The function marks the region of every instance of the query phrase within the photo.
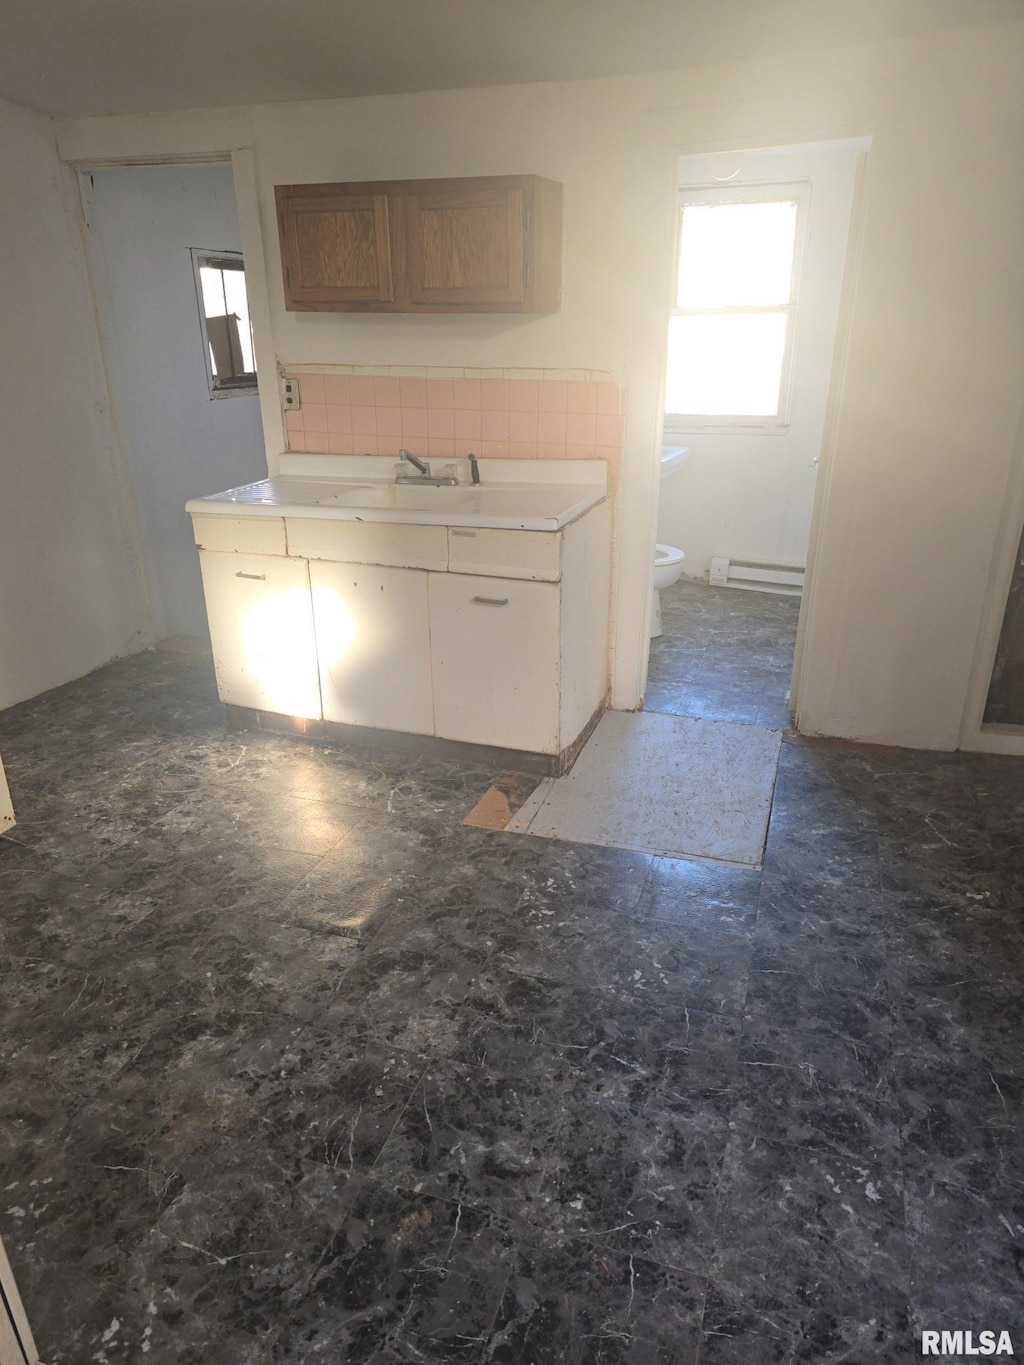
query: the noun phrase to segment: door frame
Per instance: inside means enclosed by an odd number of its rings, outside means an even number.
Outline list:
[[[966,751],[1010,755],[1024,755],[1024,726],[985,724],[984,714],[1004,616],[1024,525],[1024,404],[1022,404],[999,525],[994,542],[989,574],[969,678],[958,747]]]
[[[15,1283],[11,1266],[2,1242],[0,1240],[0,1365],[39,1365],[39,1356],[23,1305]]]
[[[814,632],[817,565],[828,526],[833,465],[862,257],[868,206],[873,128],[811,131],[802,136],[791,135],[776,142],[760,137],[724,142],[678,145],[673,148],[671,213],[675,216],[678,198],[678,160],[685,156],[753,149],[781,148],[832,142],[862,142],[855,177],[836,330],[809,533],[805,574],[798,620],[789,700],[796,730],[800,731],[800,691],[805,675],[808,646]],[[650,648],[646,633],[654,557],[649,556],[643,613],[644,635],[640,672],[641,698],[645,690]],[[662,410],[667,366],[667,328],[662,358],[660,404]],[[666,299],[672,299],[675,261],[674,250],[670,260]],[[661,485],[655,482],[653,503],[655,518]],[[660,457],[662,425],[659,421],[658,453]],[[1022,475],[1022,503],[1024,507],[1024,479]]]

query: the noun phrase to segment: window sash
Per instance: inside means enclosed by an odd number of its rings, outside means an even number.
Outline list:
[[[244,289],[245,263],[242,253],[191,248],[191,252],[206,373],[211,399],[241,393],[254,393],[258,391],[258,382],[255,368],[221,376],[216,373],[211,348],[211,338],[208,323],[219,315],[207,314],[206,296],[201,272],[205,269],[241,275]],[[248,345],[255,367],[255,352],[251,320],[246,297],[246,317],[239,319],[239,327],[245,326],[248,330]],[[230,323],[224,329],[229,351],[233,350]],[[221,284],[224,300],[225,316],[230,317],[222,279]],[[243,343],[239,359],[244,363],[246,349]]]
[[[779,429],[788,427],[798,315],[799,284],[807,229],[809,184],[789,182],[757,186],[687,187],[680,190],[670,318],[764,314],[786,315],[785,344],[781,368],[778,402],[775,413],[767,415],[700,414],[665,410],[665,431],[671,434],[685,434],[696,430]],[[686,207],[786,202],[797,204],[788,301],[777,305],[733,304],[714,307],[680,307],[676,305],[683,220],[683,213]]]

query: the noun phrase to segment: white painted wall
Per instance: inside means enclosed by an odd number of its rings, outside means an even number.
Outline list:
[[[190,248],[241,251],[231,166],[202,166],[143,166],[100,169],[83,174],[83,196],[111,389],[138,519],[144,566],[157,639],[180,635],[207,635],[206,614],[190,519],[183,509],[188,498],[264,477],[266,464],[258,400],[254,393],[211,399],[207,380]]]
[[[857,161],[863,144],[849,143],[825,149],[748,153],[730,188],[788,182],[809,185],[807,232],[800,274],[789,419],[785,427],[717,433],[698,430],[665,439],[691,447],[691,456],[679,473],[661,484],[657,540],[685,549],[687,576],[702,577],[714,555],[773,563],[803,564],[806,558],[816,477],[815,459],[820,453]],[[680,187],[708,184],[706,157],[683,157],[680,168]]]
[[[4,417],[0,449],[0,708],[82,675],[116,656],[142,648],[150,638],[118,463],[78,218],[78,196],[74,176],[58,162],[51,121],[0,101],[0,347],[0,410]]]
[[[60,125],[61,152],[72,160],[254,148],[274,350],[281,361],[585,367],[607,370],[629,387],[629,414],[618,524],[613,702],[629,708],[642,696],[646,654],[644,619],[656,517],[656,472],[678,154],[872,135],[861,267],[827,459],[818,476],[823,534],[816,548],[797,715],[804,730],[927,747],[955,747],[1013,452],[1024,369],[1024,259],[1018,239],[1023,214],[1024,20],[872,45],[610,80],[433,93],[161,117],[83,120]],[[566,186],[563,312],[544,319],[357,317],[284,313],[272,196],[277,182],[517,171],[550,175]],[[258,229],[247,215],[242,234]]]

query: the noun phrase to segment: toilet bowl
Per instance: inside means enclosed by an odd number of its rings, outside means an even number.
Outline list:
[[[669,587],[677,581],[682,573],[686,555],[682,550],[657,543],[655,547],[655,556],[649,638],[658,638],[662,633],[660,590]]]

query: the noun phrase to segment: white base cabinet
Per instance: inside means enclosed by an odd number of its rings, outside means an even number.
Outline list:
[[[406,526],[319,520],[261,519],[194,516],[220,699],[239,707],[300,718],[417,734],[544,755],[557,755],[571,746],[606,699],[611,513],[603,502],[558,532]]]

